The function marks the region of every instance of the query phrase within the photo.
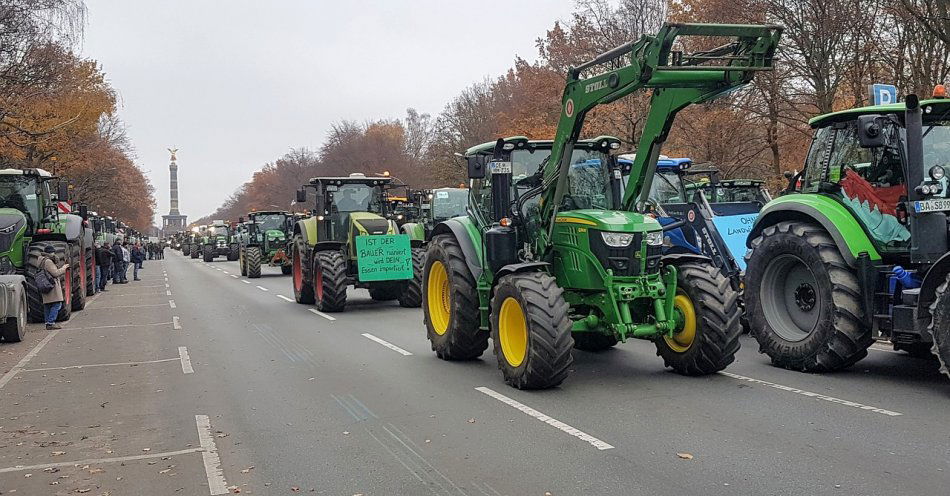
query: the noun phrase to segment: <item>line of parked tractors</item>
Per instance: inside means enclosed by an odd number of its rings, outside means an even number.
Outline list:
[[[773,200],[760,181],[719,180],[717,170],[659,154],[677,112],[690,105],[708,102],[748,83],[760,72],[771,70],[781,26],[668,24],[656,35],[627,43],[569,71],[555,139],[544,141],[515,136],[472,147],[459,156],[467,167],[470,187],[412,191],[388,175],[313,178],[296,193],[296,204],[309,206],[309,213],[252,212],[233,229],[221,222],[197,229],[180,240],[185,253],[210,259],[221,254],[240,261],[242,274],[259,278],[261,264],[275,265],[291,276],[296,301],[329,313],[345,310],[348,285],[368,289],[374,300],[398,300],[403,307],[422,306],[427,336],[438,358],[463,361],[481,356],[491,342],[505,381],[515,388],[545,388],[560,384],[570,372],[573,348],[598,352],[631,338],[651,339],[667,366],[686,376],[719,372],[733,361],[745,326],[777,367],[818,373],[846,368],[864,357],[875,339],[888,339],[897,350],[939,358],[943,373],[950,358],[950,192],[945,168],[950,162],[950,102],[942,86],[926,101],[910,94],[900,103],[847,110],[813,118],[814,140],[801,173],[786,175],[788,186]],[[585,116],[595,107],[647,88],[653,92],[636,153],[618,154],[620,139],[607,136],[579,140]],[[690,54],[679,50],[695,37],[724,39],[722,46]]]

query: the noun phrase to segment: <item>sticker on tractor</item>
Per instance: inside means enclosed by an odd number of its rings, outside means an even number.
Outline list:
[[[373,235],[356,237],[356,243],[358,274],[359,280],[363,282],[412,279],[413,273],[410,237],[404,233],[395,235]]]
[[[440,199],[445,199],[449,198],[449,193],[446,191],[439,191],[436,193],[436,197]]]
[[[568,99],[568,100],[565,105],[565,115],[568,117],[572,117],[574,112],[574,103],[572,99]]]
[[[714,216],[713,222],[732,256],[741,270],[746,270],[744,256],[747,250],[746,243],[747,238],[755,223],[758,213],[728,216]]]

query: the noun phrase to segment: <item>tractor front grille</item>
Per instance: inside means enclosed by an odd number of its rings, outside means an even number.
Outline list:
[[[589,242],[592,252],[601,263],[605,269],[610,269],[615,276],[632,276],[641,275],[641,261],[646,257],[646,273],[654,273],[659,271],[662,246],[648,246],[645,253],[641,250],[643,243],[643,233],[636,233],[632,242],[627,247],[619,248],[607,246],[603,239],[599,230],[589,229]]]

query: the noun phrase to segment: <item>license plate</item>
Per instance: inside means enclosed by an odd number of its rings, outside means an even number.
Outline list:
[[[490,162],[490,169],[493,174],[512,174],[512,166],[511,162]]]
[[[940,211],[950,211],[950,199],[939,199],[933,200],[918,201],[914,202],[914,208],[917,213],[933,212]]]

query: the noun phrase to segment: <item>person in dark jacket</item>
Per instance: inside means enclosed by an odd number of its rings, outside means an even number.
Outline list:
[[[112,271],[114,254],[107,245],[99,246],[96,252],[98,291],[106,291],[107,280],[111,277]]]
[[[113,260],[113,268],[112,275],[114,284],[124,284],[122,276],[123,272],[123,265],[124,261],[123,250],[120,241],[116,240],[112,246]]]
[[[63,304],[64,300],[61,279],[67,273],[67,266],[65,262],[58,262],[53,245],[47,245],[44,249],[44,254],[41,268],[47,272],[53,280],[53,289],[49,292],[42,295],[46,328],[47,330],[60,329],[60,326],[55,323]]]
[[[140,244],[136,243],[131,249],[130,259],[133,266],[133,280],[138,281],[142,280],[138,277],[138,272],[142,265],[145,258],[145,254]]]

